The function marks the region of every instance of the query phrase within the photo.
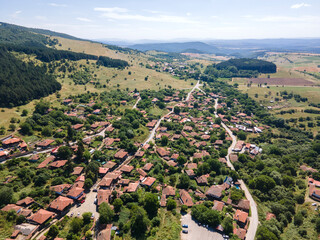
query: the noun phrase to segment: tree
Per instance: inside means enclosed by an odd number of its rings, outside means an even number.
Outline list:
[[[58,151],[57,156],[62,159],[70,159],[73,153],[71,149],[69,148],[71,147],[66,146],[62,146],[60,147],[59,147]]]
[[[83,222],[84,225],[86,225],[90,223],[91,221],[91,217],[92,213],[90,212],[86,212],[82,214]]]
[[[183,212],[187,212],[188,208],[188,206],[184,205],[181,206],[181,211]]]
[[[316,231],[319,232],[320,232],[320,217],[317,217],[316,222]]]
[[[0,188],[0,205],[1,209],[4,205],[11,203],[13,199],[13,192],[12,188],[11,188],[4,186]]]
[[[77,155],[77,159],[80,161],[81,161],[83,160],[84,152],[85,151],[84,146],[82,141],[78,141],[78,142],[77,146],[78,144],[76,155]]]
[[[181,155],[180,154],[178,158],[177,159],[177,163],[178,161],[179,165],[182,165],[186,163],[187,162],[187,158],[185,156]]]
[[[241,190],[237,189],[233,187],[234,188],[231,188],[230,198],[235,204],[239,202],[239,200],[241,200],[244,196],[244,192]]]
[[[299,213],[295,215],[294,218],[294,225],[298,226],[302,225],[303,221],[303,215],[300,213]]]
[[[176,207],[177,205],[175,200],[170,198],[169,200],[168,198],[167,205],[167,210],[171,210],[176,209]]]
[[[237,137],[241,140],[245,141],[247,137],[245,133],[243,131],[239,131],[241,132],[238,132]]]
[[[114,212],[110,207],[108,203],[104,202],[100,204],[99,209],[99,213],[100,215],[99,220],[100,224],[107,224],[111,223],[114,216]]]
[[[26,122],[25,122],[21,124],[20,127],[20,133],[24,135],[31,135],[32,133],[32,128],[30,124]]]
[[[264,226],[260,226],[257,231],[257,235],[256,239],[259,240],[276,240],[278,239],[274,233],[269,230],[265,227]]]
[[[90,160],[91,156],[90,152],[87,150],[85,150],[83,156],[84,159],[86,159],[84,160],[88,162]]]
[[[59,233],[59,227],[58,229],[57,225],[52,225],[49,230],[47,234],[47,238],[50,239],[54,239]]]
[[[123,205],[123,201],[119,198],[115,199],[113,202],[114,210],[116,213],[120,212],[121,209]]]
[[[28,110],[24,109],[22,112],[21,116],[23,116],[23,117],[28,115]]]
[[[190,184],[190,177],[189,179],[188,175],[184,174],[182,174],[179,179],[179,183],[178,183],[177,187],[181,189],[188,189]]]
[[[167,146],[168,142],[169,141],[167,136],[162,136],[161,141],[161,145],[163,146]]]
[[[52,131],[51,127],[47,126],[43,128],[41,134],[44,136],[48,137],[52,136]]]
[[[150,219],[151,219],[156,216],[158,211],[159,205],[158,197],[156,195],[149,192],[147,192],[145,196],[144,203],[144,208],[146,211]]]
[[[170,175],[170,180],[169,178],[170,184],[171,186],[175,186],[177,180],[176,175]]]
[[[232,218],[228,217],[225,217],[222,223],[223,228],[225,233],[228,234],[234,233],[233,232],[233,222]]]
[[[180,107],[176,107],[178,106],[174,107],[174,113],[178,115],[180,114]]]
[[[15,124],[10,124],[8,129],[10,130],[8,131],[15,131],[16,127]]]
[[[82,228],[83,224],[83,220],[80,218],[73,218],[70,224],[71,232],[75,233],[76,234],[80,232]]]
[[[131,229],[132,235],[136,237],[143,236],[147,230],[149,225],[150,225],[150,221],[147,216],[146,212],[143,208],[136,206],[134,206],[131,211]]]
[[[274,180],[270,177],[265,175],[261,175],[256,177],[255,176],[254,180],[249,183],[250,187],[253,188],[258,189],[263,192],[267,192],[273,188],[274,188],[276,184]]]
[[[93,183],[92,179],[90,178],[86,178],[84,183],[84,187],[87,189],[90,189],[92,187]]]

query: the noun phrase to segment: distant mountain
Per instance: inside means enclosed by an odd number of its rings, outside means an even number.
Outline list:
[[[219,52],[219,49],[214,46],[201,42],[184,42],[182,43],[157,43],[137,44],[129,46],[128,47],[130,48],[142,51],[157,50],[155,51],[169,52],[182,53],[186,52],[199,53],[214,53]]]

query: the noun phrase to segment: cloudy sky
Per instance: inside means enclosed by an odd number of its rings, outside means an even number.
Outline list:
[[[90,39],[117,39],[128,40],[149,39],[160,40],[183,39],[237,39],[260,38],[287,38],[310,37],[320,37],[320,0],[307,0],[303,1],[295,0],[67,0],[63,1],[57,0],[0,0],[0,21],[31,27],[42,28],[70,34],[78,37]]]

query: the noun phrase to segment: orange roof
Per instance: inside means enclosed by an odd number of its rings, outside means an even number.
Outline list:
[[[111,184],[113,180],[114,179],[110,178],[104,177],[100,182],[98,185],[102,187],[107,187],[111,186]]]
[[[120,171],[124,172],[129,173],[134,169],[134,167],[129,165],[123,165],[120,169]]]
[[[55,159],[55,156],[52,155],[48,157],[42,162],[37,166],[37,169],[43,168],[47,166],[47,164],[48,164]]]
[[[106,174],[108,172],[109,168],[99,167],[99,174]]]
[[[84,168],[85,167],[75,167],[73,170],[72,176],[73,175],[80,175]]]
[[[49,164],[51,167],[59,168],[65,165],[68,161],[69,160],[58,160],[60,161],[56,161]]]
[[[60,211],[62,211],[69,206],[73,204],[73,200],[69,198],[62,196],[60,196],[54,200],[50,203],[49,208]]]
[[[220,201],[214,200],[214,204],[213,209],[217,210],[218,211],[222,211],[224,206],[224,203]]]
[[[68,192],[67,195],[75,198],[79,196],[84,190],[83,188],[75,187],[71,188]]]
[[[163,194],[166,196],[175,196],[175,191],[174,187],[170,186],[165,187],[162,191],[162,195]]]
[[[43,224],[45,222],[49,219],[55,216],[55,213],[42,209],[39,210],[34,214],[27,218],[30,220],[39,224]]]
[[[101,203],[105,202],[109,203],[109,198],[111,195],[111,190],[107,189],[109,190],[104,190],[100,189],[97,194],[97,203],[98,207]]]
[[[18,201],[16,204],[19,205],[29,205],[34,202],[33,198],[29,197],[27,197],[23,199]]]
[[[153,185],[153,184],[156,180],[156,179],[152,177],[148,177],[144,179],[141,184],[144,185],[149,186],[149,187]]]
[[[237,209],[235,214],[234,215],[234,220],[238,221],[242,223],[246,223],[248,217],[248,213],[240,210],[238,209]]]
[[[21,138],[17,138],[13,137],[15,138],[11,138],[3,141],[2,144],[6,145],[15,144],[13,143],[18,143],[23,140],[19,139]]]
[[[16,212],[21,209],[21,206],[17,206],[16,204],[9,204],[5,206],[0,210],[3,211],[7,211],[5,212],[12,210],[16,211]]]
[[[36,145],[42,147],[47,147],[48,146],[56,140],[48,139],[46,139],[42,141],[37,143]]]
[[[111,238],[111,230],[112,224],[108,224],[106,228],[100,231],[97,235],[97,240],[110,240]]]
[[[139,185],[139,182],[133,182],[135,183],[130,183],[128,187],[126,187],[124,192],[129,192],[129,193],[133,192],[137,192],[136,191]]]
[[[239,237],[239,238],[243,240],[244,239],[245,239],[246,234],[246,230],[242,228],[234,228],[233,231],[233,233]]]
[[[142,169],[146,171],[150,171],[153,166],[153,164],[151,163],[146,163]]]
[[[183,189],[182,190],[181,189],[179,193],[180,195],[180,199],[183,205],[185,205],[189,207],[193,206],[193,202],[191,197],[187,191]]]
[[[122,159],[129,153],[122,149],[118,151],[114,156],[115,158]]]

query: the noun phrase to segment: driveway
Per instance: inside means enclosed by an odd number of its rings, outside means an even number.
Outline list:
[[[188,226],[188,234],[181,233],[181,240],[223,240],[223,238],[221,234],[209,228],[209,229],[202,226],[199,226],[192,218],[190,213],[183,215],[181,219],[181,224],[187,224]]]

